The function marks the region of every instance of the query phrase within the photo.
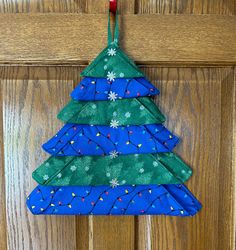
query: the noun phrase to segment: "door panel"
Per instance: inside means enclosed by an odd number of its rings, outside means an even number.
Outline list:
[[[231,195],[231,191],[233,179],[232,150],[230,145],[232,142],[233,120],[229,112],[234,112],[228,110],[233,103],[235,91],[233,77],[233,68],[147,68],[146,73],[150,79],[161,79],[157,85],[162,93],[157,98],[157,103],[163,112],[167,117],[167,127],[174,131],[181,138],[181,142],[176,148],[176,152],[193,168],[193,175],[186,184],[195,195],[199,198],[203,205],[203,209],[196,217],[190,218],[175,218],[159,217],[143,218],[139,217],[140,228],[148,228],[151,232],[147,240],[144,232],[139,229],[140,249],[148,249],[147,244],[153,246],[154,249],[229,249],[232,243],[226,235],[230,235],[230,227],[223,221],[229,221],[233,199]],[[143,234],[146,240],[142,239]],[[222,234],[225,235],[222,239]]]
[[[105,33],[106,20],[96,24],[100,33],[101,39],[91,40],[90,44],[95,46],[95,50],[88,50],[82,60],[75,60],[81,57],[76,47],[76,43],[62,50],[58,42],[51,51],[45,46],[41,60],[32,53],[37,50],[36,42],[28,46],[27,50],[19,54],[19,49],[25,41],[18,36],[10,49],[6,47],[14,35],[11,30],[7,33],[2,33],[6,40],[1,40],[0,95],[0,135],[1,148],[0,155],[2,162],[0,169],[0,249],[27,249],[87,249],[101,250],[112,249],[122,250],[139,249],[167,250],[171,249],[184,250],[209,250],[234,249],[235,228],[234,223],[234,210],[235,180],[234,176],[235,156],[235,73],[234,69],[235,61],[233,30],[235,19],[227,17],[235,14],[235,0],[199,1],[119,0],[120,13],[127,14],[126,21],[133,14],[145,14],[144,18],[150,14],[161,14],[159,21],[167,15],[170,23],[175,24],[174,14],[189,14],[193,15],[210,14],[207,18],[211,20],[230,20],[229,25],[222,31],[221,21],[211,31],[206,29],[205,35],[217,55],[226,60],[219,60],[211,54],[200,53],[200,62],[196,59],[199,54],[196,50],[193,57],[189,54],[188,60],[178,61],[189,49],[195,51],[192,42],[187,49],[185,40],[180,46],[179,57],[172,61],[171,52],[165,62],[157,56],[169,48],[165,42],[166,37],[160,37],[165,31],[163,26],[157,41],[148,46],[157,54],[148,61],[145,52],[133,48],[138,45],[144,48],[140,41],[129,36],[128,44],[122,40],[122,45],[130,56],[142,63],[141,67],[147,76],[160,90],[162,94],[154,99],[167,118],[166,126],[181,138],[181,142],[175,150],[193,170],[193,175],[186,184],[189,188],[203,204],[203,208],[199,214],[192,218],[175,218],[156,216],[123,217],[85,216],[33,216],[26,209],[25,198],[36,184],[31,177],[32,171],[49,156],[41,149],[41,144],[53,135],[63,124],[56,119],[56,114],[70,99],[69,94],[80,80],[79,74],[87,63],[96,53],[106,40]],[[89,14],[107,13],[107,1],[77,0],[56,1],[50,0],[0,1],[0,13],[38,13],[57,12],[56,17],[60,19],[59,13],[81,13],[85,15],[83,20],[89,20]],[[13,55],[17,58],[16,67],[6,60]],[[218,39],[220,34],[229,39],[215,40],[215,44],[220,44],[214,47],[214,31]],[[122,24],[125,35],[133,29]],[[175,31],[181,37],[185,34],[186,28]],[[32,61],[22,60],[23,53],[31,57]],[[79,30],[79,23],[74,22],[72,29]],[[54,50],[64,52],[58,57],[54,56]],[[6,20],[5,14],[0,14],[0,20]],[[49,66],[49,55],[53,59],[50,64],[58,64]],[[146,34],[137,29],[143,38]],[[1,31],[5,32],[4,26],[0,24]],[[192,31],[193,27],[188,23],[188,29]],[[38,29],[39,39],[43,31]],[[55,25],[52,18],[51,29]],[[3,56],[7,48],[9,52]],[[76,50],[68,56],[72,49]],[[211,14],[218,14],[217,18]],[[31,66],[25,64],[36,64]]]
[[[41,67],[37,68],[17,67],[6,67],[1,71],[3,79],[1,83],[3,103],[3,128],[5,176],[5,189],[6,197],[8,248],[11,249],[74,249],[76,240],[76,224],[75,217],[36,217],[27,212],[25,202],[26,195],[34,188],[35,184],[31,177],[32,172],[47,156],[45,152],[41,149],[41,144],[45,141],[56,131],[60,128],[61,124],[56,118],[57,113],[69,98],[69,94],[73,88],[73,80],[74,74],[69,70],[65,68],[51,68]]]

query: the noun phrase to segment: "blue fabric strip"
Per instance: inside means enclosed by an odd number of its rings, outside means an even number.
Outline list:
[[[134,78],[130,79],[124,78],[117,78],[112,82],[104,78],[99,78],[85,77],[73,91],[71,94],[72,99],[79,101],[84,101],[105,100],[109,100],[111,94],[118,99],[125,98],[135,98],[143,96],[151,96],[159,94],[159,90],[145,78]]]
[[[135,154],[158,153],[170,152],[176,145],[179,139],[171,133],[161,124],[157,124],[134,126],[120,126],[116,128],[112,128],[107,126],[103,126],[70,124],[66,124],[56,135],[43,145],[44,150],[54,156],[72,156],[95,155],[111,155],[111,157],[115,157],[121,154]]]
[[[91,214],[96,215],[145,215],[143,214],[158,215],[185,216],[193,216],[201,209],[201,205],[198,201],[184,185],[176,185],[141,185],[133,186],[129,185],[123,186],[118,186],[114,188],[107,186],[69,186],[63,187],[39,186],[35,188],[28,198],[27,205],[33,214],[73,215],[87,215]]]

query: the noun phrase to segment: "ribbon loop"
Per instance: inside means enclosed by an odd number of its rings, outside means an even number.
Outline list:
[[[118,18],[118,10],[116,10],[115,21],[114,37],[114,40],[113,38],[111,28],[110,13],[110,12],[109,10],[108,17],[108,45],[113,44],[117,45],[118,47],[119,35]]]

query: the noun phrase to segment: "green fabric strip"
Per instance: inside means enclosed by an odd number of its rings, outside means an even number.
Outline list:
[[[56,186],[77,185],[112,185],[115,181],[118,185],[131,184],[176,184],[185,182],[191,175],[192,171],[178,156],[173,153],[162,153],[158,154],[146,154],[121,156],[111,159],[110,155],[105,157],[97,156],[74,157],[70,156],[64,157],[50,157],[40,166],[33,172],[33,177],[39,184]]]
[[[94,77],[107,78],[108,80],[113,81],[117,78],[127,78],[144,77],[144,75],[130,58],[120,49],[116,43],[112,43],[106,47],[89,65],[89,66],[84,69],[84,71],[82,71],[81,76]]]
[[[127,125],[159,124],[164,122],[165,118],[156,105],[152,99],[147,97],[139,97],[141,98],[123,99],[108,102],[106,101],[80,102],[72,100],[60,111],[58,115],[58,119],[68,123],[86,124],[101,125],[106,125],[117,124],[118,126]]]

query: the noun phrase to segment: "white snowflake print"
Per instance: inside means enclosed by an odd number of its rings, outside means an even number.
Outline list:
[[[116,187],[119,186],[119,183],[117,179],[115,178],[116,179],[112,179],[110,182],[110,183],[113,189],[114,188]]]
[[[132,115],[131,114],[130,112],[126,112],[125,115],[126,118],[128,118]]]
[[[140,107],[140,110],[144,110],[144,106],[142,104]]]
[[[44,175],[43,178],[45,181],[49,179],[49,176],[48,175]]]
[[[144,171],[144,169],[142,168],[138,171],[141,173],[145,172]]]
[[[110,154],[109,152],[111,159],[117,158],[119,154],[118,151],[114,150],[115,151],[111,151]]]
[[[109,48],[107,52],[108,56],[116,56],[116,49],[111,48],[110,49]]]
[[[154,161],[153,164],[154,167],[157,167],[158,166],[158,162]]]
[[[72,172],[76,171],[77,167],[76,169],[76,165],[75,167],[74,165],[70,167],[70,169]]]
[[[116,77],[116,74],[115,73],[111,71],[112,72],[108,71],[107,76],[107,80],[110,81],[114,81]]]
[[[117,94],[114,92],[110,91],[108,95],[108,99],[111,101],[115,101],[117,98],[118,94]]]
[[[111,120],[110,125],[110,127],[115,128],[117,128],[119,124],[119,121],[115,120]]]
[[[62,174],[60,173],[56,176],[59,178],[63,177],[62,176]]]

